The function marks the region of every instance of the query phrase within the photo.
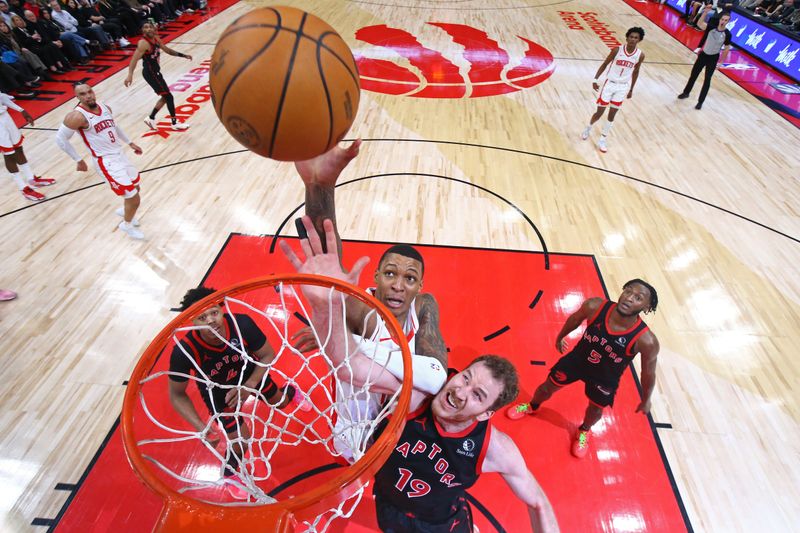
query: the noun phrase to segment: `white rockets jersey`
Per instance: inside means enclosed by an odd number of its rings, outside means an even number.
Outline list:
[[[415,335],[419,325],[416,309],[416,298],[411,302],[405,322],[402,326],[403,331],[409,344],[410,353],[415,353]],[[387,327],[383,321],[379,319],[379,323],[375,330],[368,340],[373,342],[377,342],[393,350],[399,350],[400,348],[392,339]],[[375,288],[370,288],[366,290],[373,296],[375,295]]]
[[[100,113],[95,113],[86,109],[79,105],[75,109],[85,116],[89,124],[88,128],[79,130],[79,132],[84,142],[89,149],[93,157],[97,158],[121,154],[123,149],[123,144],[118,137],[114,119],[109,108],[97,102]]]
[[[627,84],[631,83],[632,74],[635,66],[639,62],[641,55],[641,51],[638,47],[631,55],[626,52],[626,45],[620,45],[618,49],[617,53],[614,59],[610,64],[606,79],[610,82],[622,84]]]

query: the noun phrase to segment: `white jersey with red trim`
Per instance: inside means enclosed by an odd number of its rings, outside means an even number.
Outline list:
[[[641,50],[637,48],[631,55],[626,52],[626,46],[624,45],[618,47],[616,56],[610,65],[606,77],[607,81],[619,84],[630,84],[632,79],[633,70],[640,60],[641,56]]]
[[[334,448],[346,459],[352,463],[362,456],[366,448],[366,444],[371,437],[375,429],[369,422],[376,420],[384,402],[384,395],[353,388],[348,382],[340,382],[336,391],[337,401],[335,408],[336,420],[333,430],[334,436]],[[363,354],[369,357],[377,345],[392,351],[399,351],[400,347],[392,339],[388,329],[383,321],[381,319],[369,339],[353,334],[352,338]],[[411,353],[415,351],[415,335],[419,327],[419,322],[416,311],[416,297],[411,303],[403,328]],[[374,297],[375,287],[366,290]]]
[[[110,109],[106,106],[98,102],[99,113],[96,113],[86,109],[80,105],[74,108],[85,117],[89,125],[87,128],[78,130],[84,142],[89,149],[94,158],[99,158],[121,154],[123,150],[123,144],[120,140],[116,128],[115,121]]]

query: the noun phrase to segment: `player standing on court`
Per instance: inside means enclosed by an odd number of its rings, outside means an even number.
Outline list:
[[[401,244],[388,248],[382,255],[374,275],[375,286],[367,290],[387,307],[401,325],[412,354],[413,388],[433,394],[438,391],[446,379],[447,350],[439,327],[439,306],[431,293],[421,293],[425,269],[423,256],[412,246]],[[329,151],[311,160],[295,162],[295,166],[305,185],[305,208],[318,234],[324,235],[323,222],[328,219],[334,224],[337,252],[343,247],[336,228],[335,185],[342,171],[359,153],[361,141],[357,140],[344,148],[336,146]],[[334,446],[349,461],[356,460],[355,450],[363,450],[369,434],[369,425],[361,423],[374,420],[380,411],[383,399],[381,393],[356,397],[349,384],[343,381],[340,385],[346,402],[337,412]],[[361,350],[400,380],[404,376],[399,346],[394,343],[384,323],[373,316],[369,307],[353,299],[347,307],[347,324]],[[305,349],[316,347],[313,335],[306,328],[295,334],[298,348]]]
[[[33,118],[22,108],[14,103],[12,97],[0,92],[0,150],[3,154],[6,167],[12,178],[25,198],[32,201],[39,201],[44,200],[45,196],[32,188],[51,185],[55,183],[54,179],[35,176],[26,158],[22,145],[24,138],[8,112],[9,108],[21,113],[29,126],[34,124]],[[20,172],[24,175],[24,180],[20,176]]]
[[[136,155],[140,155],[143,149],[129,140],[114,119],[111,108],[98,102],[91,86],[84,83],[74,86],[75,94],[80,104],[66,116],[56,135],[56,144],[77,163],[77,171],[84,172],[88,170],[88,166],[70,143],[70,138],[77,131],[90,151],[96,168],[106,179],[114,192],[124,198],[124,206],[115,212],[124,218],[118,227],[134,239],[144,239],[144,234],[138,229],[139,223],[134,216],[140,204],[139,184],[140,178],[138,170],[132,165],[122,151],[123,143],[129,145]]]
[[[585,393],[589,401],[583,423],[579,427],[572,445],[572,454],[579,458],[584,457],[588,450],[588,440],[591,427],[602,418],[603,409],[612,405],[622,374],[639,352],[642,356],[642,379],[643,399],[635,411],[649,414],[651,397],[655,385],[657,356],[659,349],[658,340],[638,315],[643,312],[648,313],[656,310],[658,299],[656,290],[643,280],[635,279],[626,283],[617,303],[598,298],[587,299],[576,312],[569,317],[556,338],[556,349],[562,354],[567,346],[565,337],[586,319],[587,325],[578,344],[552,367],[547,379],[537,388],[531,402],[514,405],[507,409],[507,416],[514,420],[535,414],[540,405],[564,386],[579,380],[585,382]]]
[[[137,62],[141,59],[143,64],[142,72],[145,80],[160,98],[149,116],[144,119],[145,124],[152,130],[156,130],[155,118],[160,109],[166,104],[169,112],[172,124],[172,129],[180,131],[188,129],[188,125],[184,123],[177,123],[174,98],[161,72],[159,60],[161,50],[170,55],[192,60],[192,56],[178,52],[166,46],[158,35],[155,25],[149,22],[142,25],[142,33],[143,37],[139,42],[130,63],[128,74],[123,84],[128,87],[132,84],[133,76]]]
[[[614,119],[625,98],[632,98],[634,87],[638,78],[640,67],[644,60],[644,53],[637,47],[639,42],[644,39],[644,30],[639,27],[631,27],[626,33],[626,44],[613,49],[600,66],[592,83],[593,89],[599,92],[597,103],[597,110],[591,118],[589,124],[581,135],[581,139],[586,140],[590,134],[593,126],[604,114],[606,107],[610,106],[607,123],[603,125],[602,134],[597,145],[601,152],[607,152],[607,137],[613,125]],[[600,77],[607,68],[606,79],[600,87]]]
[[[518,375],[512,363],[503,357],[487,354],[474,359],[462,372],[452,374],[448,382],[434,394],[413,389],[406,423],[396,446],[376,475],[374,487],[376,511],[379,527],[387,533],[474,533],[471,511],[465,492],[484,473],[495,472],[500,474],[516,497],[527,505],[532,530],[538,533],[556,533],[560,530],[553,509],[544,492],[528,468],[518,447],[508,435],[492,427],[490,420],[494,413],[518,396]],[[312,310],[310,317],[317,331],[329,331],[325,351],[338,369],[339,379],[348,380],[358,387],[368,384],[373,393],[394,394],[402,385],[398,379],[375,364],[367,354],[349,350],[342,298],[329,298],[329,290],[304,284],[303,292]],[[303,223],[308,235],[301,245],[306,256],[301,260],[284,240],[279,243],[283,251],[298,272],[324,275],[356,284],[368,258],[362,256],[347,273],[340,263],[332,220],[323,221],[325,252],[309,217],[303,217]]]

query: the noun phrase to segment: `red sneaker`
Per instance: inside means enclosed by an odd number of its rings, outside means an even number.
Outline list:
[[[0,289],[0,301],[7,301],[15,299],[18,295],[13,291],[4,289]]]
[[[588,444],[589,439],[590,431],[586,430],[581,430],[580,427],[577,431],[575,438],[572,444],[571,451],[572,455],[578,458],[584,458],[588,452],[589,447]]]
[[[514,420],[518,420],[528,415],[533,416],[536,412],[529,403],[521,403],[510,406],[506,411],[506,415],[509,419]]]
[[[33,201],[41,201],[47,199],[44,195],[36,191],[29,186],[27,186],[21,190],[22,194],[26,199]]]
[[[39,176],[35,176],[30,180],[28,181],[28,185],[35,187],[40,187],[49,186],[55,184],[56,180],[51,178],[47,178]]]

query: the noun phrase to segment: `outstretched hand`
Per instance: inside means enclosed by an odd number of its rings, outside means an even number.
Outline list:
[[[341,266],[336,244],[336,236],[332,221],[327,218],[323,223],[327,247],[327,252],[323,250],[321,241],[309,216],[303,216],[302,222],[307,232],[308,236],[300,241],[304,257],[302,261],[285,240],[280,242],[280,246],[283,252],[298,273],[322,275],[352,284],[357,286],[361,272],[370,259],[365,256],[358,259],[349,272],[345,272]],[[312,305],[317,304],[327,305],[329,288],[304,284],[303,293]]]
[[[317,183],[324,185],[334,186],[339,176],[346,166],[358,155],[361,143],[361,139],[357,139],[347,147],[343,148],[336,146],[324,154],[308,160],[295,162],[295,166],[299,174],[306,185],[313,183]]]
[[[637,407],[635,412],[640,412],[645,415],[649,413],[651,408],[651,404],[650,400],[645,400],[647,401],[642,401]]]

